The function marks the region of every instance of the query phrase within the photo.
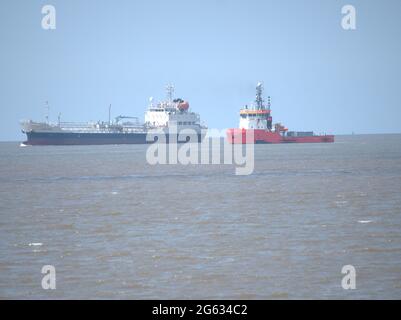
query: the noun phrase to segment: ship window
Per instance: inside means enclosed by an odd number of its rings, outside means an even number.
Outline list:
[[[182,122],[178,122],[178,125],[182,125]]]

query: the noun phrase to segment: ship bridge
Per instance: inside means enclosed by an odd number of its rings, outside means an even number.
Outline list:
[[[250,107],[246,106],[240,110],[240,121],[239,128],[244,129],[251,129],[272,130],[272,120],[270,106],[270,97],[268,97],[268,103],[266,107],[263,98],[263,85],[259,82],[256,87],[256,97],[254,103]]]
[[[145,114],[145,125],[148,127],[155,128],[160,127],[164,128],[175,125],[180,129],[189,128],[197,130],[201,129],[199,114],[189,111],[189,103],[180,98],[174,98],[174,88],[171,84],[166,86],[167,95],[167,99],[156,104],[153,103],[153,98],[150,98],[150,104],[146,113]]]

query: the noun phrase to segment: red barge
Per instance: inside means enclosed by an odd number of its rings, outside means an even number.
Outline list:
[[[334,142],[334,135],[316,135],[311,131],[304,132],[288,131],[288,129],[279,123],[273,125],[272,122],[270,97],[268,97],[268,102],[266,106],[262,97],[263,87],[261,83],[258,83],[256,89],[256,97],[255,102],[251,107],[246,106],[240,110],[240,121],[239,128],[227,129],[227,138],[230,143],[236,143],[243,144],[247,143],[264,144],[291,143],[330,143]]]

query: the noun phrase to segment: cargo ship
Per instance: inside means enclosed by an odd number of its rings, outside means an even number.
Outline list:
[[[179,98],[173,99],[174,89],[173,85],[166,85],[167,99],[158,103],[154,103],[152,97],[145,115],[145,120],[142,124],[137,117],[125,116],[120,115],[112,121],[110,116],[111,110],[111,105],[109,108],[109,119],[107,122],[103,121],[79,123],[75,122],[60,122],[60,114],[57,123],[49,123],[48,113],[45,122],[37,122],[30,120],[21,121],[22,131],[27,136],[27,140],[22,143],[22,145],[93,145],[116,144],[145,144],[152,143],[157,141],[169,143],[171,141],[183,142],[187,141],[196,142],[201,142],[206,134],[207,127],[200,123],[200,118],[199,114],[190,111],[189,103]],[[178,136],[181,132],[188,133],[185,137],[185,141],[179,141],[183,138]],[[173,140],[171,134],[175,136]]]
[[[256,87],[256,98],[253,104],[248,107],[247,105],[240,110],[240,117],[239,128],[232,128],[227,130],[227,138],[229,143],[238,144],[244,144],[248,143],[261,144],[295,143],[329,143],[334,142],[334,135],[316,135],[311,131],[289,131],[286,127],[279,123],[273,125],[271,113],[271,100],[269,96],[268,99],[267,106],[263,99],[263,87],[262,83],[258,83]]]

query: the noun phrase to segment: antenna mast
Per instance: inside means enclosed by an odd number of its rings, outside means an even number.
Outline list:
[[[262,96],[263,90],[263,86],[261,82],[259,82],[256,87],[256,97],[255,101],[257,109],[257,110],[261,110],[265,109],[264,104],[264,102]]]
[[[171,102],[173,100],[174,90],[174,86],[172,84],[168,84],[166,87],[168,101]]]
[[[109,105],[108,116],[108,122],[110,126],[111,124],[111,104]]]
[[[45,102],[46,106],[45,105],[46,112],[45,116],[46,122],[48,125],[49,123],[49,113],[50,107],[48,101]]]

